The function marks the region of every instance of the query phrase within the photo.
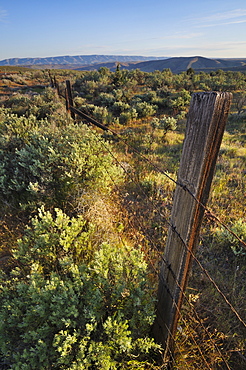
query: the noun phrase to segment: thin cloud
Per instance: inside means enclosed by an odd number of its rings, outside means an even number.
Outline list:
[[[232,24],[236,24],[245,23],[246,21],[246,9],[235,9],[237,10],[233,10],[226,12],[213,14],[209,16],[200,18],[199,21],[199,27],[207,27],[222,26]]]
[[[202,33],[188,33],[186,34],[175,34],[162,37],[157,38],[162,40],[166,39],[191,39],[199,37],[203,35]]]
[[[95,44],[87,45],[83,45],[83,49],[92,49],[90,48],[99,49],[103,49],[117,46],[127,44],[128,46],[134,43],[145,43],[162,40],[171,40],[188,39],[186,40],[192,39],[203,36],[203,33],[197,32],[198,33],[193,32],[195,33],[186,33],[180,34],[182,33],[176,33],[164,36],[160,36],[147,38],[125,39],[118,39],[116,43],[116,41],[111,42],[109,45],[93,45]]]
[[[242,50],[246,50],[246,41],[237,42],[222,42],[206,43],[190,45],[184,45],[180,44],[152,49],[146,50],[150,56],[150,52],[155,55],[163,55],[180,56],[201,55],[209,57],[213,57],[228,58],[228,54],[232,57],[245,57],[242,54]]]
[[[237,20],[226,22],[219,22],[207,24],[202,24],[201,22],[199,26],[196,27],[207,27],[205,28],[210,27],[221,26],[233,24],[237,24],[246,23],[246,19],[242,20]]]
[[[6,10],[0,8],[0,22],[5,22],[8,14]]]
[[[227,20],[237,18],[244,16],[246,16],[246,9],[235,9],[233,10],[225,12],[219,13],[218,13],[205,17],[200,18],[200,22],[201,20],[206,21],[214,21]]]

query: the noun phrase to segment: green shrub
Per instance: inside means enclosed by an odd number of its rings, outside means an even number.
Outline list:
[[[157,129],[163,130],[162,131],[164,136],[166,135],[168,131],[172,131],[176,130],[177,126],[177,119],[173,118],[175,117],[167,116],[162,116],[164,117],[160,119],[156,117],[155,117],[151,120],[150,124],[153,132]]]
[[[173,117],[164,116],[160,121],[160,123],[159,128],[163,130],[164,136],[169,130],[172,131],[176,130],[177,126],[177,120]]]
[[[39,216],[35,217],[23,238],[19,242],[18,248],[14,254],[19,267],[13,270],[10,277],[2,275],[0,290],[0,354],[7,369],[64,369],[68,370],[95,369],[121,369],[146,368],[148,357],[160,349],[148,335],[154,316],[153,288],[147,278],[147,267],[142,252],[124,245],[111,245],[104,243],[96,250],[90,246],[90,236],[94,229],[81,218],[70,218],[57,208],[55,216],[41,208]]]
[[[108,153],[110,145],[98,135],[94,134],[84,125],[69,124],[65,127],[59,127],[49,124],[47,120],[39,121],[33,116],[28,118],[11,115],[6,112],[0,123],[0,184],[1,200],[17,207],[36,207],[45,204],[62,207],[69,203],[78,202],[83,193],[98,189],[105,191],[110,188],[112,175],[120,176],[120,171],[113,163],[112,156]]]
[[[111,111],[112,109],[113,114],[118,115],[119,115],[124,112],[128,111],[130,109],[130,105],[121,101],[116,101],[112,106]]]
[[[4,103],[5,107],[10,108],[12,113],[16,114],[20,117],[24,115],[27,117],[33,114],[38,119],[42,119],[46,118],[50,119],[57,110],[61,110],[64,106],[61,102],[59,102],[55,93],[51,88],[46,88],[42,94],[32,95],[28,94],[18,93],[12,96]]]
[[[245,248],[235,236],[225,229],[216,229],[215,237],[216,241],[220,246],[225,247],[230,247],[233,252],[236,256],[246,256],[246,250]],[[232,232],[236,234],[241,240],[245,242],[246,240],[246,225],[243,219],[238,219],[231,228]]]
[[[12,113],[17,114],[20,116],[26,114],[30,106],[31,102],[31,100],[29,96],[24,94],[17,93],[17,94],[12,96],[6,101],[5,105],[7,108],[11,108],[12,112]]]
[[[134,107],[135,108],[139,118],[143,118],[151,116],[155,114],[157,110],[157,106],[155,105],[150,104],[144,101],[145,102],[137,102]]]
[[[136,120],[138,115],[135,108],[130,108],[128,111],[124,112],[121,113],[119,119],[119,123],[123,125],[129,124],[131,121]]]
[[[96,119],[100,122],[104,124],[109,123],[107,122],[110,116],[108,111],[106,107],[96,106],[94,108],[93,114]]]

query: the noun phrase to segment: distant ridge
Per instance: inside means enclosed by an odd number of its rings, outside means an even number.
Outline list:
[[[126,62],[145,61],[162,59],[165,57],[155,57],[133,56],[111,55],[78,55],[76,56],[63,56],[40,58],[14,58],[1,60],[0,63],[1,66],[15,66],[46,65],[90,65],[96,63],[120,62]]]
[[[220,69],[223,70],[231,70],[246,71],[246,58],[238,59],[212,59],[199,56],[193,57],[179,57],[169,58],[164,60],[150,61],[145,61],[140,63],[136,63],[133,65],[129,65],[126,69],[133,69],[137,68],[143,71],[148,72],[152,72],[155,70],[162,70],[170,68],[173,73],[179,73],[187,70],[191,68],[195,71],[203,71],[208,72]]]
[[[208,72],[215,71],[219,69],[227,71],[237,71],[246,72],[246,58],[227,58],[213,59],[200,56],[184,57],[175,57],[171,58],[159,57],[131,56],[111,55],[80,55],[76,56],[64,56],[41,58],[17,58],[7,59],[0,61],[0,66],[20,66],[36,68],[63,69],[86,70],[97,70],[102,67],[108,67],[112,72],[116,70],[118,64],[120,64],[121,68],[130,70],[134,69],[138,69],[145,72],[151,72],[158,70],[170,69],[174,73],[180,73],[186,71],[190,68],[197,72],[203,71]]]

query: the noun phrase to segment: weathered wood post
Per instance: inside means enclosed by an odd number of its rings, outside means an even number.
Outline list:
[[[60,96],[60,90],[59,85],[57,81],[55,75],[54,78],[54,86],[56,89],[58,96]]]
[[[177,181],[180,185],[176,187],[166,247],[160,272],[157,311],[157,316],[154,328],[155,339],[162,344],[165,350],[164,361],[168,361],[170,354],[173,355],[174,339],[185,289],[192,260],[192,254],[195,250],[204,213],[204,209],[199,202],[205,205],[208,199],[211,184],[216,162],[233,94],[224,92],[206,92],[193,94],[190,106],[179,172]]]
[[[73,107],[73,103],[72,92],[71,85],[69,80],[66,80],[66,100],[67,110],[69,110],[72,118],[75,119],[75,114],[70,109],[70,107]]]
[[[53,78],[52,78],[50,70],[48,70],[48,73],[50,80],[51,87],[54,88],[55,86],[55,84]]]

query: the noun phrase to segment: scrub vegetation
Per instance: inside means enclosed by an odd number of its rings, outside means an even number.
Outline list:
[[[164,369],[161,360],[162,348],[153,340],[152,327],[155,317],[159,264],[164,250],[172,199],[175,184],[166,177],[162,170],[175,180],[178,169],[190,100],[193,92],[214,90],[233,92],[233,102],[217,163],[208,206],[219,219],[245,242],[246,238],[245,190],[246,162],[246,73],[225,71],[195,73],[191,68],[179,74],[173,74],[170,69],[148,73],[137,69],[129,71],[117,67],[115,73],[104,67],[96,71],[52,70],[51,74],[59,84],[62,94],[67,79],[71,80],[75,107],[117,132],[118,136],[87,125],[82,119],[72,120],[65,108],[64,102],[51,86],[48,71],[2,66],[0,87],[0,203],[2,211],[0,221],[0,369],[72,369]],[[200,268],[194,262],[176,337],[174,369],[224,369],[243,370],[246,365],[245,329]],[[206,214],[196,255],[245,322],[246,251],[243,245],[219,224],[211,214]]]

